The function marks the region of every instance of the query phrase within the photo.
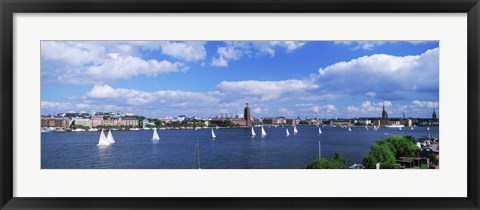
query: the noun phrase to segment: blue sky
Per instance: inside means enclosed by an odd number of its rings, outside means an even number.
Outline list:
[[[149,117],[171,117],[181,115],[204,117],[213,117],[221,113],[241,113],[247,101],[251,105],[253,117],[271,117],[275,116],[328,118],[337,117],[380,117],[383,103],[391,117],[400,117],[403,113],[410,117],[431,117],[433,107],[439,109],[439,45],[437,41],[207,41],[41,41],[41,114],[53,114],[70,111],[110,111],[131,112]]]

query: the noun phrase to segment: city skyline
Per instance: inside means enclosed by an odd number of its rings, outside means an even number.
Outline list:
[[[130,112],[148,117],[159,117],[185,115],[203,117],[216,116],[220,113],[241,113],[246,102],[250,104],[253,117],[309,117],[326,118],[379,117],[383,104],[391,117],[401,117],[404,112],[407,117],[431,117],[433,107],[439,115],[439,56],[439,46],[437,41],[313,41],[309,42],[299,41],[208,41],[147,41],[41,41],[41,114],[53,114],[69,111],[114,111]]]

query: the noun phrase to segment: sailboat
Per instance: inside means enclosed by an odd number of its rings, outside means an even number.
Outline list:
[[[251,136],[256,136],[256,134],[252,126],[251,128]]]
[[[288,130],[288,127],[286,130],[286,136],[289,136],[290,134]]]
[[[369,130],[368,126],[365,126],[366,130],[369,131]]]
[[[107,138],[108,142],[112,144],[116,142],[115,141],[111,132],[111,128],[108,133]]]
[[[414,130],[414,127],[412,125],[411,130]]]
[[[322,134],[321,128],[319,128],[318,132],[319,130],[319,134]]]
[[[298,131],[295,125],[293,131],[294,134],[298,134]]]
[[[262,133],[261,134],[262,136],[266,136],[267,134],[264,129],[262,125],[261,130]]]
[[[351,132],[352,131],[350,127],[348,127],[348,131]]]
[[[151,140],[159,140],[160,139],[158,133],[157,134],[157,130],[155,127],[154,130],[153,135]]]
[[[211,131],[212,138],[216,138],[216,136],[212,128]]]
[[[429,126],[428,128],[427,126],[427,130],[430,130]]]
[[[402,127],[399,127],[399,130],[402,130]]]
[[[97,146],[106,146],[110,145],[110,143],[104,133],[103,129],[102,129]]]

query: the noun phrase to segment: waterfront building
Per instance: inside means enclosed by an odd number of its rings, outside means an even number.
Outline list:
[[[333,123],[334,126],[351,126],[353,125],[351,121],[352,120],[344,119],[336,119],[338,120],[334,120]]]
[[[285,124],[286,124],[286,119],[283,117],[278,117],[280,118],[276,118],[275,121],[276,121],[275,124],[280,124],[278,125]]]
[[[139,123],[138,119],[134,118],[127,117],[125,118],[120,118],[118,122],[119,124],[117,125],[123,126],[127,126],[136,127],[140,124]]]
[[[79,126],[77,125],[79,125],[87,127],[92,128],[91,119],[81,118],[74,118],[75,125]]]
[[[265,118],[262,120],[263,124],[273,124],[273,119],[271,118]]]
[[[69,120],[68,118],[64,118],[46,117],[42,117],[41,120],[41,127],[52,127],[63,128],[67,128],[69,125]]]
[[[105,119],[101,122],[103,122],[102,125],[103,126],[111,126],[109,127],[117,126],[121,123],[119,123],[119,118],[107,118],[109,119]]]
[[[294,125],[295,121],[292,119],[286,119],[285,122],[285,124],[290,125]]]
[[[231,122],[234,124],[241,126],[246,126],[246,120],[245,120],[241,118],[234,118],[236,119],[231,119]]]
[[[244,110],[244,118],[246,126],[251,126],[251,122],[250,109],[248,105],[248,103],[246,103],[246,106]]]
[[[93,118],[92,121],[92,127],[102,126],[103,124],[103,118]]]

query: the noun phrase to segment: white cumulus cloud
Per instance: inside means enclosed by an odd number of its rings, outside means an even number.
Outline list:
[[[278,99],[288,93],[300,93],[309,90],[314,89],[318,87],[318,85],[314,84],[309,81],[305,80],[293,80],[271,81],[263,81],[250,80],[246,81],[239,81],[235,82],[225,81],[222,82],[216,86],[216,90],[229,93],[238,95],[242,95],[259,96],[262,101],[268,101]]]
[[[217,47],[217,56],[213,57],[210,64],[217,67],[224,67],[228,66],[228,62],[238,60],[245,56],[250,56],[255,55],[259,56],[266,55],[273,57],[278,50],[283,50],[288,53],[292,52],[300,48],[306,44],[306,42],[298,41],[234,41],[225,42],[225,46]]]
[[[195,41],[187,41],[185,42],[161,42],[160,46],[163,53],[179,59],[181,59],[185,61],[195,61],[204,60],[207,54],[206,50],[204,45],[206,44],[205,42]]]
[[[378,99],[384,99],[391,100],[408,98],[411,92],[438,92],[439,82],[439,50],[436,48],[427,51],[421,55],[409,56],[396,56],[381,54],[376,54],[369,56],[365,56],[348,61],[335,63],[335,64],[319,69],[319,75],[313,76],[320,85],[320,90],[331,91],[338,91],[349,95],[362,94],[373,96]]]
[[[89,75],[98,80],[103,79],[115,80],[120,78],[125,79],[135,76],[139,75],[156,76],[160,74],[166,73],[177,72],[184,72],[189,69],[182,63],[177,62],[173,63],[165,60],[159,61],[153,59],[147,60],[142,59],[138,57],[128,56],[117,56],[107,61],[101,65],[89,67],[86,71],[85,74]]]
[[[426,101],[414,100],[413,99],[412,104],[415,106],[423,108],[425,107],[428,108],[434,108],[438,107],[438,102],[436,101]]]

